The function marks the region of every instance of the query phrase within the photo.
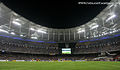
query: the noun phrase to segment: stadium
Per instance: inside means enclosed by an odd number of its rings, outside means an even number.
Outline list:
[[[98,15],[88,22],[76,27],[61,29],[45,27],[46,26],[39,25],[29,20],[18,14],[6,6],[4,3],[0,2],[0,70],[119,70],[120,68],[120,39],[120,24],[119,20],[120,16],[120,0],[111,0],[110,3],[115,3],[113,4],[108,4],[107,7],[102,10]]]

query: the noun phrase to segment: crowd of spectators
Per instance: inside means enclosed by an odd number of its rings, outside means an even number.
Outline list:
[[[3,51],[12,52],[17,52],[21,53],[19,52],[25,53],[40,54],[58,54],[59,53],[58,50],[58,45],[55,43],[42,43],[27,41],[23,41],[21,40],[8,38],[0,37],[0,51],[5,50]]]
[[[26,60],[26,61],[30,60],[34,60],[47,61],[53,61],[51,60],[58,61],[69,60],[73,61],[78,60],[82,60],[80,61],[85,60],[88,61],[86,60],[90,61],[94,58],[98,56],[96,54],[84,55],[42,55],[34,54],[30,54],[16,53],[11,53],[5,52],[1,52],[0,55],[0,60],[12,60],[10,61],[15,60]]]
[[[96,41],[90,42],[78,43],[76,44],[74,54],[87,53],[96,53],[107,52],[105,51],[109,52],[116,51],[120,51],[120,42],[119,38],[112,38],[114,39],[109,39]]]
[[[60,50],[58,46],[60,45],[56,43],[50,43],[36,42],[26,41],[15,39],[4,37],[0,37],[0,52],[1,50],[0,56],[0,60],[4,59],[15,60],[30,60],[34,59],[37,60],[35,59],[44,60],[62,60],[60,59],[65,60],[91,60],[96,57],[98,56],[98,55],[98,53],[105,52],[119,51],[120,49],[120,42],[119,38],[110,39],[95,41],[90,42],[86,42],[80,43],[80,42],[76,44],[73,51],[72,50],[72,54],[78,55],[77,54],[80,56],[54,56],[57,55],[61,54],[59,52],[59,50]],[[89,55],[91,54],[97,54],[97,55]],[[44,54],[44,56],[41,56],[41,54]],[[83,54],[85,55],[80,55],[78,54]]]

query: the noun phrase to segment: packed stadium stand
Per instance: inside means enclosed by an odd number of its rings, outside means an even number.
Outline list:
[[[39,25],[36,24],[32,22],[17,14],[13,11],[7,7],[2,3],[0,3],[0,60],[10,60],[8,61],[19,60],[30,61],[34,60],[39,61],[49,61],[56,60],[61,61],[65,60],[78,61],[82,61],[80,60],[87,61],[108,61],[106,60],[113,61],[120,61],[120,16],[120,4],[108,5],[104,10],[100,12],[101,13],[94,18],[94,19],[83,25],[77,27],[65,29],[58,29],[50,28]],[[119,0],[111,0],[111,2],[120,2]]]

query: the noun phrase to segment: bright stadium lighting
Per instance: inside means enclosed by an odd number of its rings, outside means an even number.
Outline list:
[[[20,36],[23,37],[22,33]]]
[[[10,33],[8,31],[1,29],[0,28],[0,32]]]
[[[110,8],[115,5],[112,4],[108,7]]]
[[[34,28],[30,28],[30,30],[35,31],[35,29]]]
[[[9,34],[16,35],[14,34],[16,33],[12,32]]]
[[[110,34],[114,32],[110,31]]]
[[[15,21],[12,22],[15,24],[21,26],[21,24]]]
[[[20,19],[15,19],[15,21],[20,21]]]
[[[100,33],[99,36],[101,36]]]
[[[31,37],[31,39],[39,39],[36,37]]]
[[[46,34],[46,32],[41,30],[37,30],[37,32],[44,33]]]
[[[91,28],[90,30],[94,29],[100,26],[98,25],[96,25],[92,27]]]
[[[116,15],[114,13],[113,15],[109,17],[106,21],[107,22],[112,19],[116,17]]]
[[[85,28],[80,28],[76,31],[79,31],[76,33],[80,33],[85,32]]]
[[[78,31],[78,33],[86,32],[84,31],[86,30],[82,30]]]

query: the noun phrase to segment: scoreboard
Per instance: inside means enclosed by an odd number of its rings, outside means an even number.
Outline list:
[[[62,48],[62,54],[71,54],[71,48]]]

